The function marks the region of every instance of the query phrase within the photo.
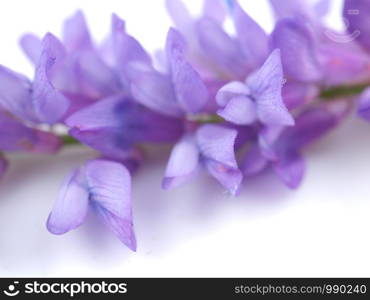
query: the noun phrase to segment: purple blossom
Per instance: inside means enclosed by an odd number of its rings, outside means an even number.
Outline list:
[[[251,150],[246,154],[241,168],[246,176],[250,176],[260,172],[270,165],[275,172],[288,187],[294,189],[300,185],[305,171],[305,162],[302,155],[303,149],[323,136],[338,125],[343,118],[347,115],[350,110],[350,104],[343,102],[318,106],[306,109],[297,116],[295,126],[286,128],[278,133],[280,134],[271,141],[270,150],[274,155],[266,155],[257,144],[252,145]]]
[[[206,104],[209,98],[207,88],[197,72],[187,61],[184,54],[186,45],[184,40],[179,32],[174,29],[170,29],[167,36],[166,47],[166,62],[168,66],[168,73],[162,73],[152,68],[145,69],[132,67],[131,90],[134,99],[143,105],[151,109],[160,113],[176,117],[180,117],[187,113],[191,114],[201,111]]]
[[[276,13],[280,18],[272,35],[274,46],[281,48],[276,43],[280,43],[286,47],[285,52],[281,47],[284,68],[287,72],[295,75],[293,78],[306,82],[320,82],[325,85],[339,85],[345,82],[361,82],[365,77],[369,76],[369,59],[361,49],[356,44],[357,37],[343,33],[337,32],[325,26],[322,17],[326,14],[330,7],[326,0],[319,1],[318,5],[313,7],[306,1],[284,1],[284,5],[274,0],[270,0]],[[303,67],[303,72],[294,74],[294,64],[294,60]],[[283,10],[284,14],[280,14]],[[298,51],[291,51],[295,49]]]
[[[116,95],[99,101],[71,115],[65,122],[70,129],[70,135],[85,144],[97,150],[106,157],[113,159],[124,160],[130,157],[133,153],[135,144],[142,142],[172,142],[179,138],[183,131],[183,125],[180,120],[170,117],[165,116],[149,110],[123,95]]]
[[[167,0],[167,4],[168,10],[178,30],[184,35],[190,46],[187,52],[191,62],[204,77],[221,80],[242,80],[252,71],[265,60],[268,54],[268,40],[267,35],[264,31],[240,6],[237,1],[231,1],[231,8],[232,17],[237,34],[237,37],[232,37],[224,31],[223,26],[224,17],[227,12],[227,6],[222,4],[223,1],[214,1],[210,0],[205,2],[202,16],[198,19],[193,19],[181,0]],[[243,30],[246,26],[249,30]]]
[[[228,121],[238,125],[250,125],[257,121],[267,126],[290,126],[294,124],[294,120],[283,103],[281,92],[284,78],[283,73],[279,50],[275,50],[269,57],[261,68],[249,76],[244,83],[240,82],[233,82],[229,83],[219,90],[217,97],[217,102],[223,108],[218,111],[219,115]]]
[[[237,135],[237,130],[217,125],[206,124],[200,127],[196,130],[195,134],[189,134],[184,136],[174,147],[171,153],[169,161],[166,168],[165,176],[162,183],[163,189],[170,189],[186,182],[193,177],[201,163],[206,168],[211,175],[215,178],[233,195],[237,194],[242,180],[242,174],[237,165],[234,148]]]
[[[54,66],[59,60],[60,54],[57,41],[51,34],[47,34],[43,41],[43,51],[36,69],[34,81],[30,82],[27,78],[4,67],[0,66],[0,79],[2,83],[0,90],[0,105],[5,109],[22,119],[37,123],[44,123],[53,124],[62,118],[67,111],[69,106],[69,100],[63,95],[56,90],[50,80],[50,75]]]
[[[59,138],[53,134],[32,128],[25,125],[3,110],[0,110],[0,151],[13,152],[29,152],[52,153],[56,152],[61,147],[61,142]]]
[[[136,241],[133,229],[131,198],[131,176],[127,169],[120,163],[99,159],[88,162],[73,172],[66,180],[62,188],[50,214],[47,223],[47,228],[51,233],[60,235],[77,228],[85,221],[89,209],[93,210],[101,220],[124,244],[134,251],[136,250]]]

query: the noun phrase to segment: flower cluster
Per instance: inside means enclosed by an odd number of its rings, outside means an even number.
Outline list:
[[[173,145],[161,185],[165,189],[171,189],[187,182],[201,169],[205,170],[232,195],[237,195],[244,180],[269,168],[290,188],[295,189],[300,185],[305,171],[304,148],[335,128],[349,113],[359,98],[359,115],[370,122],[370,0],[345,0],[343,12],[348,32],[337,32],[325,26],[323,19],[330,9],[329,1],[321,0],[315,7],[302,0],[269,0],[276,19],[274,30],[269,34],[243,10],[237,0],[205,0],[202,14],[194,18],[181,0],[167,0],[166,6],[176,26],[168,31],[165,47],[153,58],[133,36],[129,35],[124,22],[116,15],[112,16],[111,34],[102,45],[96,45],[92,39],[82,12],[78,12],[64,23],[62,40],[48,32],[42,39],[30,33],[22,37],[19,44],[36,69],[33,80],[0,65],[0,153],[19,151],[53,153],[59,150],[67,138],[54,132],[55,125],[62,125],[68,129],[68,138],[93,148],[99,153],[96,159],[88,161],[70,174],[63,185],[47,221],[47,228],[53,234],[63,234],[83,224],[89,209],[93,210],[107,227],[130,249],[136,250],[136,241],[133,227],[131,197],[131,177],[144,160],[140,145],[145,143],[169,143]],[[0,155],[0,174],[5,172],[7,163],[4,157]],[[227,18],[233,22],[233,31],[227,32],[224,25]]]

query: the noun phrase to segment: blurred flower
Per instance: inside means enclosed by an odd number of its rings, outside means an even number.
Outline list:
[[[167,0],[167,8],[178,30],[182,32],[189,44],[188,54],[191,61],[203,77],[215,80],[242,80],[265,60],[268,54],[268,42],[267,35],[264,31],[239,5],[237,1],[232,1],[228,2],[232,10],[232,15],[237,35],[233,37],[226,33],[223,27],[223,22],[228,11],[226,5],[221,1],[215,1],[209,0],[204,2],[204,6],[203,15],[198,19],[193,19],[181,0]]]
[[[65,122],[68,127],[71,128],[69,132],[74,138],[98,151],[104,156],[111,159],[124,160],[130,158],[135,151],[134,147],[138,143],[153,142],[151,143],[166,142],[172,142],[179,138],[183,132],[183,125],[181,121],[175,118],[165,116],[149,110],[123,95],[116,95],[99,101],[71,115]]]
[[[358,31],[358,35],[356,35],[356,41],[368,51],[370,51],[370,22],[369,18],[370,14],[370,0],[345,0],[344,3],[343,13],[343,17],[347,20],[347,30],[348,34],[352,34]]]
[[[43,49],[35,74],[34,81],[31,83],[27,78],[4,67],[0,66],[0,80],[2,83],[0,87],[0,105],[7,110],[19,118],[36,123],[42,123],[53,124],[62,119],[69,107],[69,100],[56,89],[50,80],[50,75],[53,69],[54,65],[58,63],[60,58],[60,50],[58,42],[53,35],[47,34],[43,41]]]
[[[295,118],[295,126],[287,127],[269,140],[270,146],[270,154],[266,155],[257,144],[252,144],[243,161],[241,169],[246,176],[254,175],[260,172],[270,165],[275,172],[288,187],[294,189],[298,187],[302,181],[305,170],[305,164],[302,152],[307,146],[315,142],[334,128],[348,115],[351,106],[345,100],[334,103],[322,104],[311,107],[304,110]]]

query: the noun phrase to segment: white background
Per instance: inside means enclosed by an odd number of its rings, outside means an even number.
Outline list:
[[[51,206],[64,176],[86,159],[94,156],[93,152],[83,147],[77,147],[62,151],[58,156],[12,155],[10,168],[0,184],[0,276],[253,276],[370,276],[370,247],[368,230],[370,225],[370,125],[353,117],[334,132],[307,150],[308,172],[302,187],[297,191],[287,190],[270,172],[245,182],[241,197],[229,198],[212,179],[204,174],[195,182],[171,192],[161,191],[160,185],[168,149],[153,149],[149,155],[150,161],[135,175],[133,185],[134,219],[138,242],[138,252],[131,252],[102,227],[93,216],[80,229],[63,236],[53,236],[47,232],[44,225]],[[99,40],[108,32],[111,12],[115,12],[127,20],[129,32],[136,36],[152,51],[163,44],[170,21],[160,0],[49,1],[3,0],[0,4],[0,63],[32,76],[32,69],[17,47],[17,39],[24,32],[34,32],[41,35],[48,31],[59,34],[63,19],[80,7],[84,10],[95,37]],[[241,1],[250,13],[269,30],[273,25],[265,1]],[[329,19],[330,23],[340,27],[338,10]],[[185,0],[194,11],[199,7],[199,0]],[[332,1],[339,9],[341,1]]]

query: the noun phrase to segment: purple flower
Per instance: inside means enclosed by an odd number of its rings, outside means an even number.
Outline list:
[[[80,107],[100,98],[109,96],[120,91],[121,86],[117,74],[107,64],[101,56],[94,44],[90,35],[84,16],[82,12],[78,12],[65,22],[63,28],[63,43],[56,39],[54,42],[59,49],[60,58],[59,56],[60,63],[54,67],[53,74],[51,74],[51,80],[57,89],[69,98],[74,111]],[[30,60],[37,63],[36,57],[40,56],[42,51],[38,54],[36,53],[42,49],[41,42],[37,42],[38,38],[32,35],[25,35],[21,40],[22,47]]]
[[[166,47],[166,62],[168,66],[168,73],[162,73],[152,68],[143,69],[141,68],[132,68],[131,91],[134,99],[143,105],[157,112],[171,116],[180,117],[187,113],[191,114],[199,112],[207,103],[209,97],[207,88],[197,72],[187,61],[184,54],[186,45],[184,40],[179,32],[174,29],[170,29],[167,36]]]
[[[282,53],[282,59],[284,68],[288,81],[287,88],[292,81],[297,81],[305,83],[305,85],[319,84],[327,86],[338,85],[345,83],[356,83],[360,82],[369,75],[369,66],[370,60],[360,48],[354,42],[355,36],[337,32],[325,26],[321,18],[328,10],[328,4],[324,0],[316,7],[309,6],[305,1],[284,1],[283,4],[275,0],[271,0],[276,14],[280,18],[271,36],[271,45],[275,48],[280,48]],[[295,67],[299,64],[300,68]]]
[[[35,129],[27,126],[13,116],[8,112],[0,108],[0,177],[5,173],[8,164],[2,152],[18,152],[41,153],[47,153],[49,154],[54,153],[60,149],[61,145],[61,141],[58,137],[51,133]]]
[[[357,42],[367,50],[370,51],[370,0],[344,0],[343,16],[347,20],[348,24],[347,30],[348,34],[355,37]]]
[[[180,33],[171,28],[167,36],[166,49],[166,57],[168,68],[168,74],[163,74],[153,69],[145,70],[137,70],[132,82],[132,94],[134,98],[144,105],[152,109],[177,118],[185,125],[193,124],[189,120],[201,112],[209,99],[209,95],[206,87],[199,75],[187,61],[185,57],[185,42]],[[191,127],[174,147],[166,171],[162,186],[166,189],[171,188],[184,182],[194,174],[201,162],[213,176],[234,195],[237,191],[241,182],[241,173],[238,169],[234,155],[234,145],[237,134],[236,130],[231,129],[216,125],[205,125],[198,128],[195,124],[195,129]]]
[[[292,19],[283,19],[278,22],[271,36],[270,43],[273,48],[278,48],[281,50],[282,60],[284,68],[284,72],[288,79],[291,78],[301,82],[317,82],[321,79],[322,75],[316,51],[317,50],[314,38],[304,22]]]
[[[89,209],[93,210],[107,227],[128,247],[135,252],[136,248],[136,243],[132,220],[131,189],[131,177],[128,171],[122,164],[106,160],[98,159],[88,162],[73,172],[66,180],[62,188],[50,214],[47,223],[47,227],[50,232],[54,234],[63,234],[80,226],[85,220]]]
[[[85,144],[99,151],[102,155],[111,159],[124,160],[130,157],[133,153],[135,144],[142,142],[169,142],[177,140],[183,132],[183,125],[181,120],[172,117],[168,117],[149,110],[123,95],[117,95],[99,101],[71,115],[65,122],[70,129],[70,135]]]
[[[194,134],[185,135],[174,147],[171,153],[169,161],[166,170],[162,185],[164,189],[170,189],[186,182],[193,177],[199,166],[203,165],[213,177],[217,179],[225,188],[228,191],[233,195],[237,195],[242,179],[242,174],[238,167],[235,156],[234,149],[236,138],[238,133],[237,130],[218,125],[207,124],[199,127]]]
[[[308,108],[299,114],[296,118],[295,126],[285,128],[271,143],[270,150],[274,156],[264,154],[258,144],[253,144],[250,150],[245,157],[241,168],[246,176],[250,176],[260,172],[270,165],[275,172],[288,187],[294,189],[298,187],[302,180],[305,170],[305,163],[302,154],[303,149],[317,140],[337,126],[350,110],[348,104],[345,99],[343,102],[335,103]]]
[[[46,132],[29,127],[24,124],[5,111],[0,109],[0,151],[13,152],[31,152],[50,153],[54,153],[60,148],[61,142],[59,138],[52,133]]]
[[[302,19],[306,22],[313,24],[311,25],[322,26],[322,18],[329,13],[331,4],[329,0],[320,0],[314,5],[309,4],[309,1],[301,0],[286,0],[282,1],[276,0],[270,0],[270,3],[273,9],[274,14],[277,19],[289,18],[294,16],[295,17]]]
[[[36,68],[35,77],[32,83],[25,77],[10,70],[4,67],[0,66],[0,79],[1,83],[0,90],[0,105],[7,110],[19,118],[38,123],[45,123],[52,124],[62,119],[69,107],[69,100],[56,89],[50,80],[50,76],[53,71],[53,67],[59,62],[59,58],[61,54],[59,44],[55,37],[48,33],[43,40],[43,50]]]
[[[223,108],[218,111],[219,115],[229,122],[239,125],[249,125],[258,121],[262,124],[268,126],[290,126],[294,124],[294,120],[283,103],[281,92],[284,79],[279,50],[274,50],[261,68],[249,76],[244,83],[240,82],[232,82],[221,88],[217,95],[217,102]]]

